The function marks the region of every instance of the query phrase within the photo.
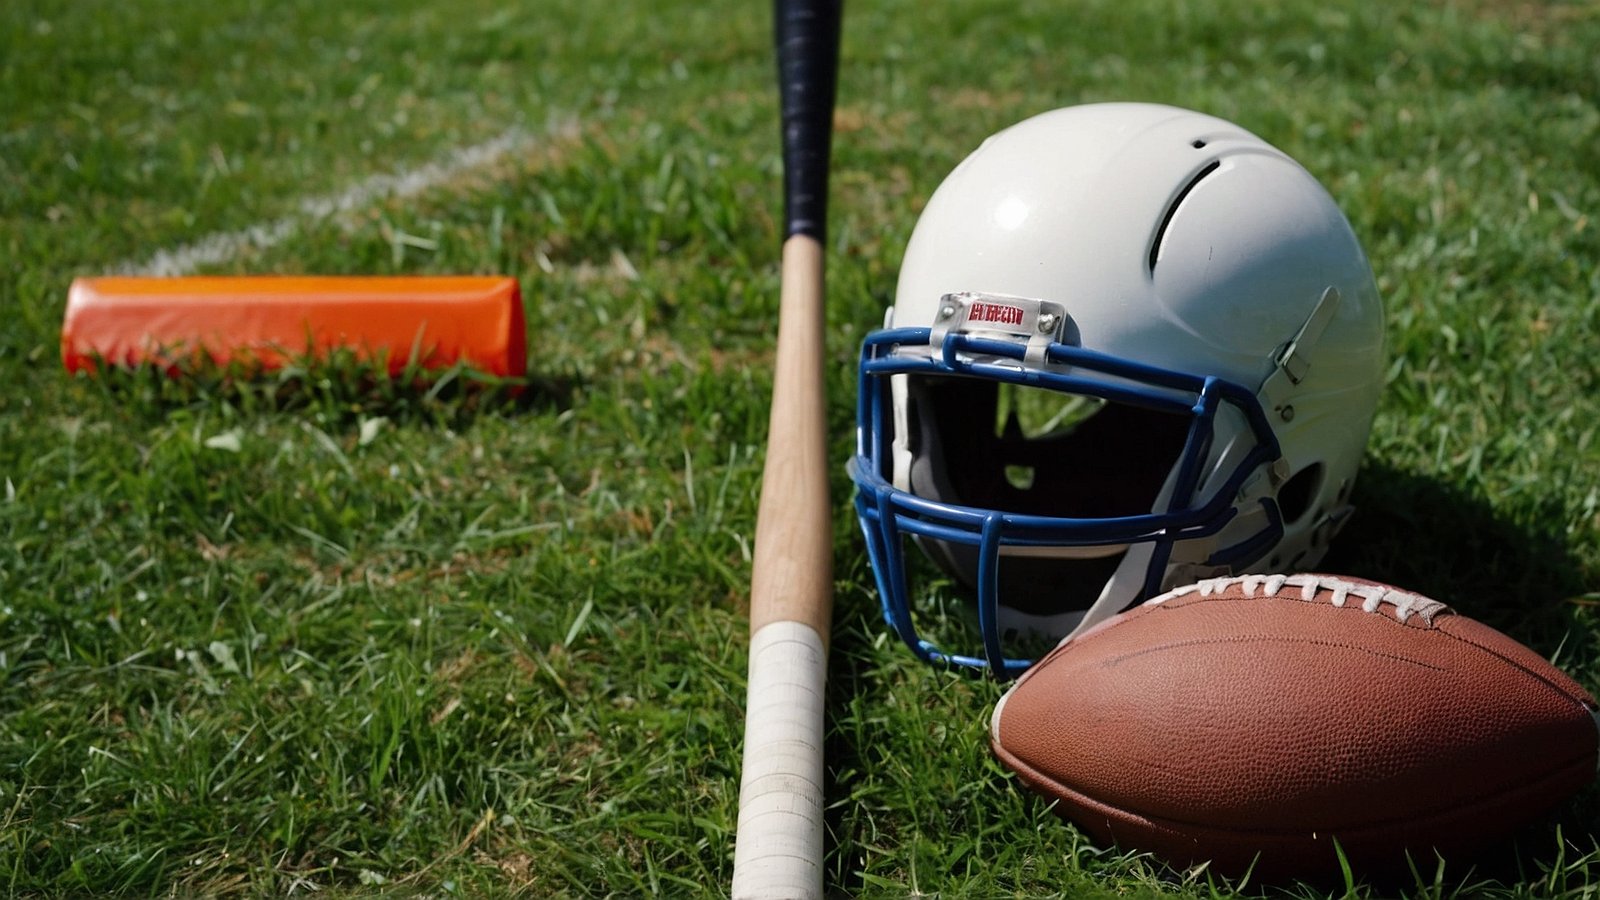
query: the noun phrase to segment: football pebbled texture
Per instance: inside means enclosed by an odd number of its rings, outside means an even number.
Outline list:
[[[1423,871],[1431,871],[1435,851],[1449,858],[1489,843],[1545,813],[1595,778],[1599,740],[1594,700],[1579,684],[1515,640],[1434,600],[1372,582],[1324,575],[1215,578],[1156,597],[1058,646],[1005,693],[991,719],[991,745],[1001,761],[1098,841],[1151,852],[1178,866],[1209,860],[1216,871],[1274,877],[1325,877],[1338,871],[1335,838],[1356,871],[1402,871],[1408,853]]]

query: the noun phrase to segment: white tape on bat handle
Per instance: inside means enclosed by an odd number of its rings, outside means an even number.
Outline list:
[[[735,900],[820,897],[822,892],[824,695],[827,652],[821,638],[811,626],[794,621],[776,621],[763,626],[752,638],[749,659],[745,741],[732,892]]]

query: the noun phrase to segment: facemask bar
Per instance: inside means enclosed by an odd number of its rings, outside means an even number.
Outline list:
[[[1045,368],[1025,364],[1026,344],[956,332],[946,333],[939,348],[931,347],[932,328],[885,329],[868,335],[863,345],[858,380],[857,454],[848,467],[857,487],[856,504],[887,623],[920,658],[932,663],[987,668],[1004,678],[1019,675],[1033,660],[1007,658],[999,642],[998,571],[1002,547],[1046,547],[1154,543],[1142,596],[1158,595],[1174,543],[1216,535],[1235,517],[1234,499],[1252,474],[1281,457],[1279,444],[1253,391],[1221,378],[1175,372],[1052,341],[1044,352]],[[895,488],[884,475],[893,410],[889,376],[898,374],[973,377],[1080,395],[1190,416],[1190,428],[1175,468],[1174,485],[1164,511],[1112,518],[1068,518],[1009,513],[929,500]],[[984,657],[952,655],[918,636],[911,619],[904,549],[906,534],[978,547],[977,606]],[[1241,410],[1256,442],[1205,504],[1193,506],[1218,408],[1225,402]],[[1204,563],[1218,566],[1251,560],[1280,539],[1284,528],[1274,498],[1261,498],[1267,524],[1255,535],[1213,553]],[[904,352],[923,346],[930,352]]]

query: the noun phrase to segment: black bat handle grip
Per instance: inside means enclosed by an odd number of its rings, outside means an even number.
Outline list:
[[[802,233],[823,242],[826,228],[827,186],[840,40],[842,0],[775,0],[775,40],[778,48],[784,166],[785,239]]]

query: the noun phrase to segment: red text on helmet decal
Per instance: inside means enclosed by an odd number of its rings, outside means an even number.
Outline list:
[[[991,322],[1012,325],[1018,325],[1022,323],[1024,314],[1022,309],[1014,306],[981,302],[975,302],[970,305],[967,319],[968,323]]]

